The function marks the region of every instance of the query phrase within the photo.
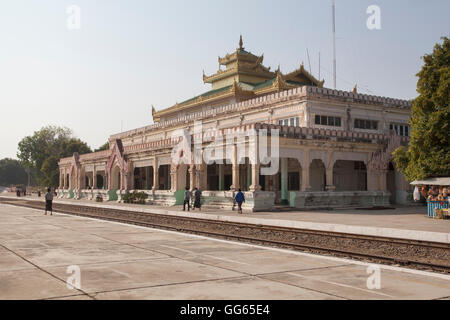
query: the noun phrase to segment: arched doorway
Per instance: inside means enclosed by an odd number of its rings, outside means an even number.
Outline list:
[[[97,174],[96,177],[96,185],[93,187],[96,189],[103,189],[104,187],[104,180],[103,175],[99,174]]]
[[[341,160],[337,160],[334,165],[333,170],[333,183],[336,188],[336,191],[367,191],[367,169],[365,163],[361,161]]]
[[[153,168],[152,166],[148,166],[146,167],[136,167],[134,170],[134,189],[139,190],[151,190],[153,186]]]
[[[322,160],[318,159],[314,159],[311,163],[310,165],[309,172],[309,177],[310,181],[311,191],[325,191],[326,181],[326,171],[325,166]]]
[[[155,186],[157,190],[170,190],[171,186],[170,175],[170,165],[160,165],[158,169],[158,173],[159,181],[157,181],[157,185]]]

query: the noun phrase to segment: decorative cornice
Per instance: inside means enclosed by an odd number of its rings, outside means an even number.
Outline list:
[[[109,150],[105,150],[86,154],[80,155],[78,157],[78,161],[84,161],[101,158],[106,158],[110,156],[111,150],[107,149]],[[71,157],[61,158],[59,162],[59,166],[64,165],[70,164],[73,162],[74,158],[73,156]]]
[[[349,92],[324,88],[308,86],[303,86],[287,90],[262,96],[236,103],[218,107],[213,110],[208,110],[196,112],[180,118],[156,123],[152,125],[117,134],[111,136],[111,139],[122,138],[165,128],[179,125],[182,123],[209,118],[212,116],[263,107],[263,106],[276,103],[282,101],[303,98],[327,98],[341,101],[347,103],[356,103],[408,110],[412,109],[410,101],[370,95]]]
[[[389,135],[378,133],[357,132],[351,131],[312,128],[289,126],[285,126],[263,123],[252,123],[250,124],[243,124],[226,128],[223,128],[212,131],[208,130],[203,132],[196,138],[200,138],[206,143],[215,141],[218,136],[224,136],[236,134],[243,132],[249,132],[249,130],[263,130],[270,135],[272,129],[278,129],[280,138],[294,139],[297,141],[301,140],[314,141],[324,141],[338,143],[342,143],[346,142],[385,145],[386,147],[378,151],[373,153],[369,162],[371,168],[378,169],[385,166],[391,158],[391,153],[397,146],[407,144],[410,138],[394,135]],[[164,139],[147,143],[141,143],[124,147],[122,153],[119,146],[115,146],[108,162],[107,169],[111,170],[112,166],[117,158],[122,171],[128,172],[128,165],[125,156],[136,153],[153,151],[172,148],[180,142],[182,137],[175,139]]]

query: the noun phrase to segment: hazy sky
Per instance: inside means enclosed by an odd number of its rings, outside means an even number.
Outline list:
[[[332,87],[332,57],[331,0],[294,0],[290,1],[240,0],[181,1],[121,0],[0,0],[0,157],[16,157],[17,143],[24,137],[46,125],[68,126],[94,149],[103,144],[111,134],[151,124],[151,104],[157,109],[165,108],[208,90],[209,86],[202,83],[202,69],[209,75],[218,70],[217,57],[230,53],[238,46],[239,34],[243,35],[245,49],[257,55],[264,53],[264,64],[275,69],[280,63],[282,73],[298,68],[302,60],[309,69],[306,51],[308,47],[313,75],[318,76],[318,54],[321,53],[321,78],[325,78],[325,86]],[[450,32],[450,0],[419,1],[395,0],[336,0],[338,89],[349,90],[358,82],[359,92],[408,99],[416,96],[416,75],[422,63],[421,56],[432,51],[433,45]],[[374,4],[381,8],[381,30],[369,30],[366,25],[368,6]],[[67,7],[77,5],[81,10],[81,28],[73,31],[67,28]]]

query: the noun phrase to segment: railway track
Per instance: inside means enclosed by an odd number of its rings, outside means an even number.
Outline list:
[[[364,261],[396,265],[412,268],[450,274],[450,244],[413,240],[350,234],[332,232],[259,225],[211,220],[147,213],[134,212],[130,210],[123,210],[66,204],[54,203],[54,211],[62,213],[148,227],[175,231],[237,241],[281,248],[285,248],[307,252],[355,259]],[[45,208],[43,203],[28,200],[5,198],[0,198],[0,203],[39,209]]]

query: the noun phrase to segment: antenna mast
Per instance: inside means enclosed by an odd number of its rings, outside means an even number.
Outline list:
[[[333,41],[333,79],[334,89],[336,89],[336,38],[335,19],[335,0],[332,0],[332,21]]]
[[[320,74],[321,76],[320,71],[321,65],[320,64],[321,60],[320,62],[320,50],[319,53],[319,66],[318,70],[319,68],[318,73],[318,79],[320,82]]]
[[[308,48],[306,48],[308,61],[309,67],[309,71],[312,76],[312,74],[311,65],[310,60]]]

